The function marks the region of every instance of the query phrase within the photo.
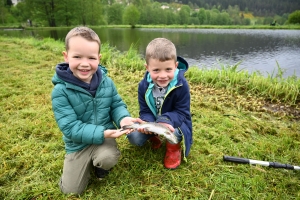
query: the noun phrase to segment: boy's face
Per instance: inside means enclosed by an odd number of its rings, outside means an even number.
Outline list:
[[[65,62],[69,63],[69,67],[75,77],[89,84],[91,80],[94,73],[97,71],[99,62],[100,62],[101,54],[99,54],[99,46],[97,42],[93,41],[89,41],[79,36],[76,36],[69,39],[69,50],[63,52]]]
[[[145,65],[147,70],[150,74],[150,76],[155,83],[161,87],[165,87],[168,86],[168,85],[174,77],[175,70],[177,69],[178,63],[173,60],[170,60],[162,62],[156,59],[151,59],[150,57],[148,64]]]

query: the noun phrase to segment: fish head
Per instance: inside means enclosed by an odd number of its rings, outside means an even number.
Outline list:
[[[135,128],[131,125],[125,125],[120,128],[123,130],[129,129],[133,129]]]

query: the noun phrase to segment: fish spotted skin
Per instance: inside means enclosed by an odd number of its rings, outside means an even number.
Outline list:
[[[179,143],[178,142],[177,138],[168,128],[161,124],[153,122],[146,122],[146,123],[127,125],[123,126],[122,128],[123,130],[128,129],[133,129],[138,130],[136,129],[142,128],[146,131],[152,132],[156,134],[164,136],[167,139],[175,144]]]

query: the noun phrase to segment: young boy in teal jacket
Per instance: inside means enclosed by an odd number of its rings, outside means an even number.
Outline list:
[[[101,56],[100,51],[101,44],[98,35],[92,30],[86,27],[76,27],[67,34],[65,41],[66,49],[63,53],[65,63],[61,63],[56,66],[56,72],[52,80],[54,87],[52,94],[52,106],[56,122],[63,134],[63,140],[65,144],[66,153],[64,162],[63,173],[60,180],[60,188],[63,193],[68,193],[81,194],[86,187],[90,178],[90,172],[93,167],[96,176],[100,179],[105,177],[113,166],[116,165],[120,155],[115,138],[128,133],[128,130],[120,131],[115,128],[134,123],[137,119],[131,118],[126,106],[119,95],[113,82],[107,75],[107,71],[104,66],[99,65]]]

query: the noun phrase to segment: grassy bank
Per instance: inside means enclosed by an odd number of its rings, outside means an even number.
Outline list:
[[[55,65],[62,61],[63,43],[48,39],[42,40],[10,38],[0,37],[0,59],[1,63],[0,80],[0,162],[0,199],[300,199],[299,171],[269,168],[261,166],[240,165],[222,161],[222,155],[239,156],[258,160],[273,161],[295,165],[300,165],[300,132],[299,113],[300,106],[299,79],[292,77],[287,80],[277,77],[262,77],[256,74],[250,75],[245,72],[238,72],[235,66],[223,66],[223,70],[198,70],[192,67],[186,74],[190,82],[192,99],[191,108],[193,116],[194,141],[188,162],[183,162],[179,169],[171,171],[163,168],[162,162],[164,154],[164,147],[154,152],[149,145],[140,148],[132,147],[124,137],[119,138],[118,142],[122,157],[110,175],[104,181],[98,181],[93,178],[85,193],[80,197],[62,195],[57,184],[62,171],[64,155],[64,147],[61,134],[55,122],[51,108],[50,96],[53,86],[51,82]],[[105,44],[102,49],[102,63],[108,68],[110,77],[115,81],[119,92],[129,109],[133,117],[138,117],[137,85],[144,72],[143,63],[134,49],[122,54]]]
[[[280,25],[276,26],[264,25],[136,25],[135,28],[172,28],[176,29],[180,28],[193,29],[281,29],[294,30],[298,30],[300,29],[300,25],[295,24],[292,24],[288,25]],[[70,29],[70,27],[35,27],[23,26],[16,24],[14,25],[0,26],[0,29],[11,28],[24,28],[29,30],[40,29],[55,29],[60,28],[58,29],[65,28]],[[88,26],[92,28],[97,28],[101,27],[106,28],[131,28],[131,26],[129,25],[103,25],[99,26]]]

